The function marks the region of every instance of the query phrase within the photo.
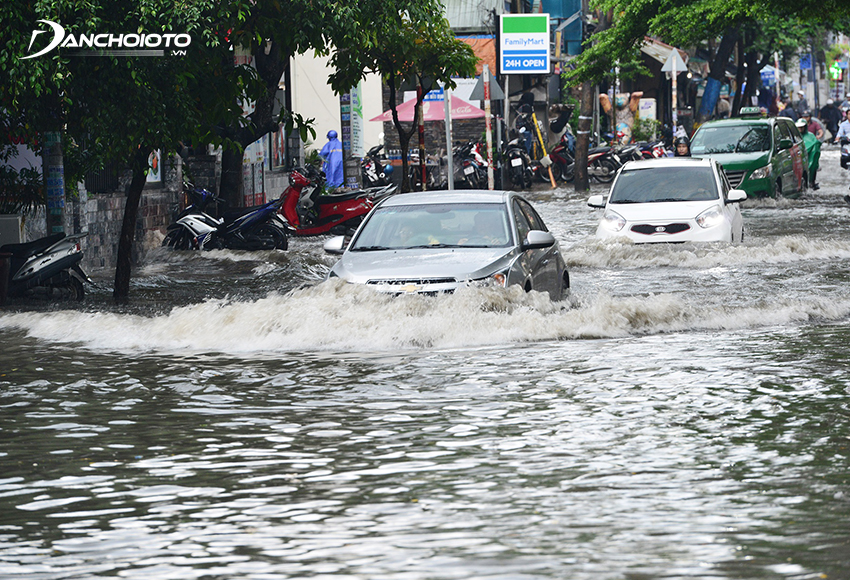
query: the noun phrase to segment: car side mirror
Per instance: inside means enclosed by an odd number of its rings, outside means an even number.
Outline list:
[[[734,203],[744,201],[748,198],[747,194],[744,190],[736,189],[731,189],[727,194],[727,203]]]
[[[779,150],[783,150],[791,148],[793,143],[792,143],[791,139],[784,138],[779,140]]]
[[[323,244],[323,248],[326,253],[333,254],[344,254],[345,236],[336,236],[329,239]]]
[[[601,209],[605,207],[605,200],[603,195],[594,195],[589,197],[587,201],[587,205],[591,207]]]
[[[521,251],[536,249],[548,248],[555,244],[555,237],[549,232],[538,230],[529,231],[525,241],[521,244]]]

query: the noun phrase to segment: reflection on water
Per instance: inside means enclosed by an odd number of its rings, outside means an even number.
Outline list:
[[[574,194],[537,195],[536,205],[561,241],[570,264],[574,294],[566,304],[514,290],[470,289],[451,296],[390,298],[338,283],[319,283],[329,264],[314,240],[296,240],[290,252],[157,255],[136,274],[133,306],[113,307],[104,289],[81,307],[15,305],[0,316],[0,578],[296,578],[445,579],[844,578],[849,567],[850,453],[848,358],[848,209],[834,202],[839,177],[823,176],[818,197],[783,203],[757,202],[744,210],[750,236],[742,246],[637,246],[591,241],[594,216]]]

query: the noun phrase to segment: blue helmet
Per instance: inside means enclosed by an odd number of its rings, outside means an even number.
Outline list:
[[[335,139],[338,137],[338,133],[334,130],[330,130],[327,134],[327,138],[330,139]]]

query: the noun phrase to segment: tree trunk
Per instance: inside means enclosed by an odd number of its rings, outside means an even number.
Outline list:
[[[575,191],[580,193],[587,192],[589,188],[588,167],[588,155],[593,114],[593,85],[587,80],[581,85],[580,104],[580,113],[577,130],[575,164],[574,168],[575,182]]]
[[[282,54],[278,43],[270,42],[261,44],[254,43],[252,50],[255,68],[265,87],[263,94],[255,101],[253,112],[248,116],[250,123],[241,127],[230,126],[227,132],[232,139],[241,145],[243,149],[269,133],[278,130],[279,125],[274,114],[275,100],[281,77],[286,69],[289,59]],[[226,200],[230,207],[242,207],[242,200],[239,195],[242,176],[243,153],[225,147],[222,156],[222,174],[219,195]]]
[[[149,147],[139,147],[132,161],[132,179],[128,190],[124,213],[121,233],[119,239],[113,297],[116,302],[127,302],[129,295],[129,286],[131,277],[132,257],[132,252],[135,234],[139,203],[146,180],[146,172],[148,168],[148,158],[153,149]]]
[[[235,150],[229,147],[224,147],[222,151],[221,166],[221,178],[220,183],[219,196],[226,201],[228,207],[232,208],[241,207],[241,202],[239,194],[242,174],[243,153]]]
[[[726,65],[738,40],[739,34],[739,29],[730,27],[725,31],[720,44],[710,66],[710,71],[699,110],[697,120],[700,124],[710,119],[716,106],[722,83],[725,78]]]

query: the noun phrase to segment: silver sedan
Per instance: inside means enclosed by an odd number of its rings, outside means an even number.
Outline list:
[[[565,299],[569,292],[569,274],[556,241],[530,203],[515,193],[506,191],[416,192],[386,198],[375,207],[345,247],[345,238],[341,236],[328,240],[324,245],[326,252],[343,255],[331,269],[327,278],[341,278],[350,283],[366,284],[381,292],[396,293],[446,293],[465,285],[521,286],[527,291],[546,291],[554,301]]]

